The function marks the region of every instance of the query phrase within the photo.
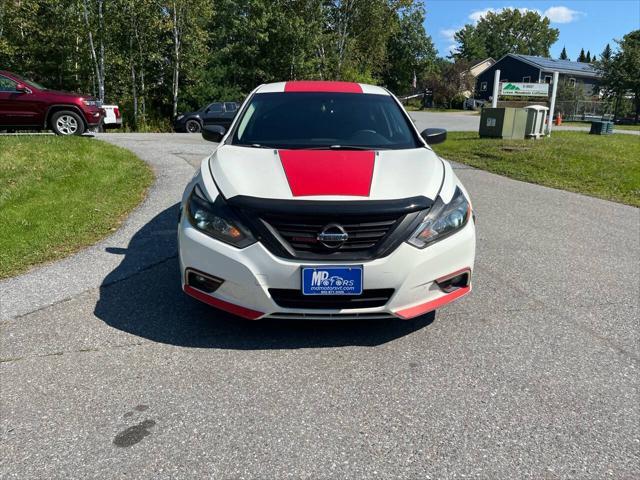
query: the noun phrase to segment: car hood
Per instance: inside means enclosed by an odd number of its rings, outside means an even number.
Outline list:
[[[203,112],[199,111],[192,111],[194,112],[189,112],[181,113],[177,115],[178,117],[181,116],[185,117],[200,116],[200,114]]]
[[[96,100],[92,96],[83,94],[65,91],[52,90],[48,89],[43,91],[49,95],[53,95],[63,97],[84,98],[90,100]]]
[[[431,149],[425,148],[371,151],[335,150],[283,150],[221,145],[209,159],[210,171],[218,188],[226,198],[245,196],[269,199],[340,200],[388,200],[422,196],[434,200],[443,184],[444,164]]]

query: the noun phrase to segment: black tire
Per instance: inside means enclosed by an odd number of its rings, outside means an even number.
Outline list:
[[[58,135],[64,136],[75,135],[82,135],[85,130],[84,122],[78,114],[72,111],[59,111],[52,114],[50,125],[53,131]]]
[[[201,132],[202,128],[202,127],[199,121],[194,119],[190,119],[186,121],[185,125],[185,129],[187,133],[197,133]]]

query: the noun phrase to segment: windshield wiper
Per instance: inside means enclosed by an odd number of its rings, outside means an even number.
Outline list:
[[[322,146],[297,147],[293,149],[300,150],[363,150],[367,151],[372,150],[379,150],[384,149],[379,147],[371,147],[352,145],[326,145]]]
[[[239,144],[233,144],[236,146],[240,146],[253,148],[270,149],[275,148],[273,147],[260,144],[256,143],[248,144],[237,143]]]

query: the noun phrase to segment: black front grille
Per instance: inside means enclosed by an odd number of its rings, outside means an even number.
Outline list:
[[[424,196],[393,200],[322,201],[265,199],[252,197],[236,196],[227,200],[254,234],[258,240],[276,256],[304,260],[358,261],[385,257],[404,241],[420,220],[422,213],[426,212],[433,202]],[[338,241],[319,241],[318,236],[323,230],[327,233],[346,232],[349,238],[342,243]],[[331,231],[326,230],[328,226],[333,226]]]
[[[363,290],[362,295],[303,295],[300,290],[292,289],[269,289],[269,293],[278,306],[285,308],[316,309],[350,309],[380,307],[386,305],[390,298],[394,294],[394,289],[373,289]]]
[[[276,215],[266,215],[262,218],[267,224],[274,228],[281,237],[297,252],[309,252],[321,254],[327,254],[338,250],[342,252],[362,252],[373,248],[405,217],[396,215],[383,217],[351,218],[338,219],[334,216],[320,217],[316,216],[310,217],[296,217]],[[348,239],[342,244],[335,247],[324,245],[317,237],[325,227],[332,224],[339,224],[348,235]],[[343,223],[335,220],[342,220]]]

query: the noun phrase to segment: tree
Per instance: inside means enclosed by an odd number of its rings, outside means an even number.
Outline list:
[[[484,59],[490,56],[487,51],[485,40],[480,35],[475,26],[468,24],[454,34],[454,38],[458,45],[452,54],[452,57],[456,59],[464,59],[472,61]]]
[[[442,59],[438,59],[435,71],[426,79],[425,86],[433,91],[434,99],[434,104],[448,108],[453,108],[458,100],[460,109],[464,100],[463,92],[472,90],[474,85],[474,80],[469,71],[471,64],[469,61],[462,59],[452,62]]]
[[[424,28],[425,13],[422,4],[403,10],[399,16],[398,27],[388,41],[387,48],[387,66],[382,78],[385,85],[391,90],[398,93],[409,92],[415,75],[417,79],[424,76],[434,65],[436,58],[436,51],[431,39],[427,34]]]
[[[587,63],[591,63],[591,56],[590,51],[587,51],[585,59],[586,64]]]
[[[100,101],[104,103],[105,95],[105,55],[104,40],[105,36],[104,31],[104,14],[103,12],[104,0],[96,0],[95,7],[95,12],[93,1],[89,6],[89,0],[83,0],[83,16],[87,32],[91,57],[95,71],[98,92],[97,95]],[[97,50],[94,40],[94,32],[92,23],[96,23],[90,19],[97,16],[96,36],[98,40],[98,46]]]
[[[214,100],[240,100],[260,83],[293,79],[339,79],[384,84],[398,91],[406,90],[415,73],[422,80],[433,67],[436,54],[431,40],[424,30],[424,8],[419,0],[177,0],[0,0],[0,67],[23,75],[51,88],[89,92],[110,103],[119,103],[127,127],[145,129],[169,125],[167,119],[179,111],[192,110]]]
[[[607,44],[600,56],[600,61],[607,62],[611,61],[612,55],[612,50],[609,43],[607,43]]]
[[[564,46],[563,48],[560,55],[559,59],[564,60],[570,60],[566,51],[566,49]]]
[[[471,61],[490,56],[497,59],[508,53],[515,53],[548,57],[551,45],[558,39],[559,31],[550,27],[550,20],[534,11],[527,11],[522,14],[520,10],[507,8],[499,12],[488,12],[475,26],[467,24],[453,36],[458,43],[453,58],[463,58]]]
[[[635,121],[638,122],[640,115],[640,75],[637,74],[640,72],[640,30],[635,30],[625,35],[621,41],[616,41],[618,44],[618,52],[614,54],[609,62],[598,62],[597,66],[601,70],[602,74],[600,86],[604,91],[607,98],[616,97],[617,105],[622,98],[628,95],[632,97],[635,108]]]
[[[582,63],[586,62],[586,56],[584,50],[585,49],[581,49],[580,53],[577,60],[578,62],[582,62]]]

